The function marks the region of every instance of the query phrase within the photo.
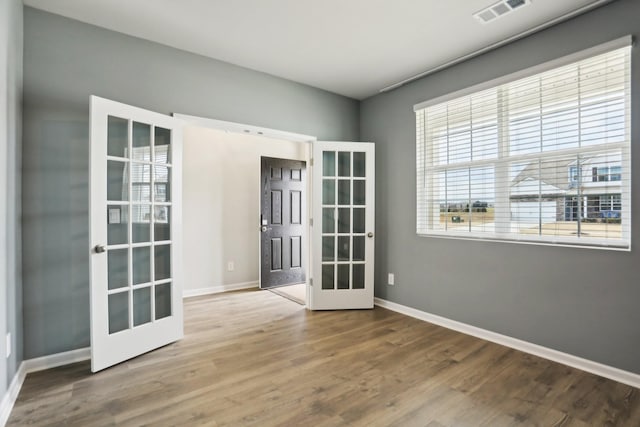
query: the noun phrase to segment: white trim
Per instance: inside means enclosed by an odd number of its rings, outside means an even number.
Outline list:
[[[635,387],[640,389],[640,374],[633,373],[549,348],[490,331],[406,306],[379,298],[375,298],[375,305],[430,323],[505,346],[559,363]]]
[[[208,287],[195,289],[183,289],[183,298],[187,298],[206,295],[226,292],[247,289],[258,288],[258,281],[253,281],[249,282],[246,282]]]
[[[435,105],[474,93],[489,89],[546,71],[576,62],[621,48],[633,45],[633,37],[628,35],[581,51],[552,60],[509,74],[484,82],[428,100],[414,105],[414,113],[430,106]]]
[[[15,403],[18,396],[26,375],[24,367],[24,363],[21,363],[19,368],[10,384],[8,389],[0,402],[0,427],[4,427],[6,424],[10,416]]]
[[[4,427],[9,418],[27,374],[79,362],[90,359],[90,347],[78,349],[26,360],[21,363],[7,391],[0,402],[0,427]]]
[[[448,231],[450,232],[436,231],[429,231],[428,233],[418,232],[415,234],[420,237],[444,239],[465,240],[488,242],[509,243],[532,245],[540,245],[558,247],[589,249],[631,252],[631,243],[620,240],[591,238],[583,238],[579,240],[568,238],[563,238],[563,236],[553,236],[531,235],[528,238],[527,235],[518,235],[518,239],[511,237],[501,237],[497,234]]]
[[[317,137],[284,131],[233,122],[188,115],[177,113],[173,113],[173,117],[183,120],[189,125],[193,125],[244,134],[248,134],[289,141],[298,142],[312,142],[317,140]]]
[[[64,352],[26,360],[22,364],[24,367],[25,373],[31,373],[66,365],[83,361],[90,359],[90,347],[83,348]]]

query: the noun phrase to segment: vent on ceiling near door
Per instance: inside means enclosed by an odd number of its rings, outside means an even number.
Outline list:
[[[481,22],[485,24],[490,22],[511,12],[514,10],[526,5],[530,4],[530,0],[503,0],[490,6],[475,13],[473,16]]]

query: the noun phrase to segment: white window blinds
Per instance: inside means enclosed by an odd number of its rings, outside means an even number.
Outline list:
[[[618,248],[630,248],[630,137],[630,46],[612,50],[536,74],[431,105],[416,106],[417,160],[417,233],[424,235],[450,236]]]

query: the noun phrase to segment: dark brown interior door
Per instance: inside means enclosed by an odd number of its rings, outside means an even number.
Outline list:
[[[306,261],[304,257],[304,248],[306,244],[305,226],[306,218],[306,165],[304,161],[299,161],[266,157],[262,157],[261,168],[261,289],[306,282]]]

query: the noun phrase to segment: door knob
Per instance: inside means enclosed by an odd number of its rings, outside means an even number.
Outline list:
[[[262,232],[266,232],[267,231],[267,227],[266,226],[262,226],[261,229]]]
[[[374,235],[373,232],[369,232],[367,235],[367,237],[372,238],[373,238]]]
[[[97,244],[94,248],[95,253],[102,253],[106,251],[106,249],[104,245]]]

